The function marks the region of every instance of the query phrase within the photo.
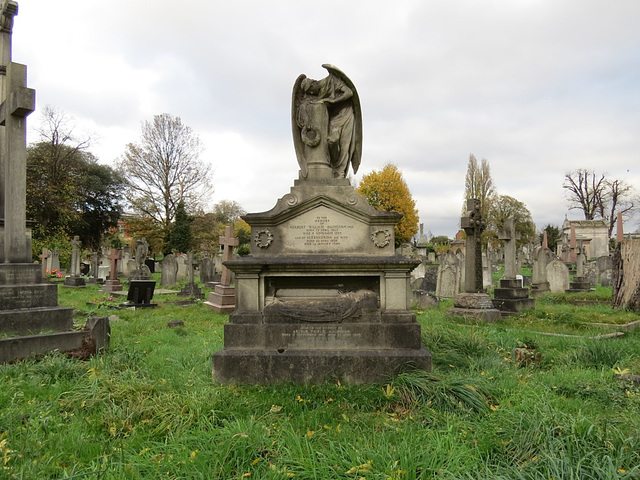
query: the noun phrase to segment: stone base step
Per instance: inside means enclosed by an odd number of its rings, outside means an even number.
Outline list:
[[[213,380],[225,384],[251,384],[266,385],[283,383],[314,384],[339,381],[351,384],[363,384],[387,381],[394,376],[406,371],[420,369],[428,371],[432,370],[432,355],[422,346],[420,349],[382,350],[293,350],[223,349],[213,354]]]
[[[73,309],[65,307],[41,307],[39,308],[30,308],[11,310],[0,310],[0,333],[8,333],[21,335],[36,334],[45,331],[69,331],[73,326]]]

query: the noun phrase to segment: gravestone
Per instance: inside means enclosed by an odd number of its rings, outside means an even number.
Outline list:
[[[204,295],[201,290],[195,282],[195,267],[198,263],[194,256],[193,252],[190,251],[186,256],[184,260],[187,267],[188,273],[188,282],[183,288],[177,295],[181,297],[204,298]]]
[[[586,250],[581,239],[577,244],[575,251],[576,263],[576,273],[573,279],[569,284],[569,288],[565,291],[570,292],[583,292],[591,290],[591,285],[588,279],[585,275],[586,257]]]
[[[532,283],[531,292],[533,296],[545,293],[550,291],[550,287],[547,278],[547,266],[550,260],[551,253],[548,248],[545,247],[545,242],[543,241],[542,245],[538,246],[534,251],[534,255],[532,271]]]
[[[431,357],[421,342],[421,328],[411,307],[410,272],[420,261],[394,254],[394,227],[401,217],[398,213],[377,211],[351,185],[346,175],[350,165],[357,172],[362,144],[360,107],[356,90],[350,80],[335,67],[325,65],[330,75],[319,82],[300,75],[294,87],[292,117],[294,144],[300,171],[293,187],[270,211],[246,214],[242,217],[251,227],[251,255],[223,262],[236,274],[236,307],[224,329],[224,348],[213,356],[213,377],[220,382],[270,384],[283,382],[316,383],[331,381],[362,383],[384,381],[408,368],[431,369]],[[341,99],[340,118],[326,103]],[[329,133],[329,126],[340,120],[343,129]]]
[[[239,245],[239,239],[234,237],[233,227],[227,226],[225,229],[225,236],[219,236],[219,242],[222,249],[223,247],[222,266],[222,272],[220,284],[215,285],[214,291],[209,294],[209,300],[203,303],[218,313],[231,313],[235,308],[235,287],[231,285],[231,271],[224,263],[232,261],[233,248]]]
[[[50,251],[46,248],[42,248],[42,253],[38,256],[41,260],[41,274],[43,279],[47,279],[49,271],[47,269],[48,258],[50,257]]]
[[[437,270],[436,296],[440,298],[453,298],[460,293],[461,277],[461,266],[458,258],[450,249],[441,257],[439,266]]]
[[[438,267],[430,267],[426,269],[422,284],[420,289],[430,293],[435,293],[437,289]]]
[[[60,252],[58,247],[56,247],[50,251],[50,255],[47,264],[47,268],[51,274],[55,274],[60,272]]]
[[[206,285],[211,282],[218,282],[220,277],[216,277],[215,263],[212,259],[207,257],[203,257],[200,261],[199,269],[200,275],[200,282]]]
[[[186,280],[188,276],[188,273],[186,264],[184,261],[184,255],[180,254],[176,254],[177,265],[176,278],[176,282],[182,282]]]
[[[569,271],[566,265],[562,262],[558,260],[552,260],[547,266],[547,280],[549,283],[550,292],[557,293],[565,292],[569,287]]]
[[[487,255],[484,251],[482,254],[482,263],[483,285],[483,289],[487,290],[492,287],[492,276],[491,265]]]
[[[467,199],[467,211],[461,218],[461,226],[466,232],[464,273],[465,277],[465,292],[456,295],[453,308],[448,310],[447,314],[471,318],[478,320],[490,322],[495,321],[501,317],[500,311],[494,308],[490,296],[483,291],[481,244],[481,235],[486,227],[486,221],[481,217],[480,201],[476,199]]]
[[[119,252],[117,248],[112,248],[111,253],[108,258],[110,259],[111,263],[110,267],[109,278],[102,287],[101,291],[109,292],[113,292],[122,291],[123,287],[118,279],[117,272],[117,263],[120,258]]]
[[[35,90],[26,87],[26,66],[11,61],[11,40],[14,17],[18,11],[17,2],[4,0],[0,9],[0,93],[0,291],[0,333],[25,334],[29,332],[38,333],[43,330],[62,331],[68,330],[73,326],[72,309],[58,306],[58,285],[43,281],[41,266],[32,262],[31,237],[26,221],[26,183],[27,151],[25,142],[27,129],[27,117],[35,110]]]
[[[126,303],[121,305],[125,307],[148,308],[152,308],[157,306],[157,304],[150,303],[153,297],[156,282],[152,280],[130,280]]]
[[[528,289],[523,287],[522,276],[518,274],[521,271],[516,258],[516,243],[520,236],[515,227],[515,221],[512,217],[505,220],[503,228],[499,235],[499,239],[504,241],[505,267],[503,277],[500,281],[500,287],[495,289],[493,303],[494,307],[504,313],[509,314],[520,312],[520,311],[534,308],[535,304],[535,300],[528,297]]]
[[[427,261],[429,264],[433,264],[436,263],[436,256],[435,252],[429,252],[427,255]]]
[[[168,287],[173,286],[176,284],[178,268],[178,261],[173,254],[167,254],[161,262],[161,286]]]
[[[81,275],[80,267],[81,243],[79,236],[75,236],[71,242],[72,248],[70,267],[70,275],[65,277],[64,282],[64,286],[69,287],[84,287],[86,284],[85,279],[79,275]]]

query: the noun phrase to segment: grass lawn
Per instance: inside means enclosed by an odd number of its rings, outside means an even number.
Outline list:
[[[113,315],[111,351],[86,362],[55,354],[0,367],[0,479],[345,479],[589,479],[640,478],[640,387],[617,378],[615,372],[640,373],[640,333],[630,332],[618,339],[591,339],[617,330],[596,323],[625,324],[640,317],[597,302],[611,295],[606,288],[585,295],[552,295],[538,299],[535,310],[491,324],[477,324],[445,314],[452,302],[444,301],[438,309],[417,312],[426,346],[433,353],[434,371],[407,374],[388,382],[364,387],[336,384],[312,386],[284,385],[276,387],[216,385],[211,378],[211,355],[222,347],[223,324],[228,319],[199,304],[181,306],[169,303],[176,296],[156,295],[156,310],[116,310],[108,307],[115,302],[92,286],[82,289],[60,288],[60,305],[74,307],[78,325],[84,324],[86,317]],[[524,366],[515,360],[516,347],[534,347],[541,355],[540,361]],[[169,320],[184,320],[185,327],[167,328]],[[576,299],[594,301],[574,306]]]

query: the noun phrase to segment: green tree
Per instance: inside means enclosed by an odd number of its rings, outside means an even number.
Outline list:
[[[362,178],[357,191],[367,198],[371,206],[379,210],[390,212],[394,211],[404,215],[395,227],[395,243],[396,247],[405,242],[409,242],[418,231],[418,212],[408,187],[401,173],[394,164],[386,164],[381,171],[373,171]]]
[[[87,150],[90,140],[77,140],[72,134],[73,129],[66,115],[55,108],[47,106],[44,110],[43,124],[39,129],[40,141],[29,146],[27,150],[27,216],[37,224],[33,230],[33,239],[38,240],[56,237],[61,234],[69,236],[79,235],[85,247],[95,249],[99,247],[103,234],[110,228],[116,226],[122,210],[121,202],[124,183],[121,177],[110,167],[99,164],[97,158]]]
[[[138,214],[151,217],[168,230],[175,217],[177,206],[182,200],[188,212],[196,211],[201,202],[211,191],[209,180],[211,167],[198,159],[203,147],[197,135],[177,117],[166,114],[155,115],[151,122],[145,121],[142,125],[142,134],[140,142],[128,144],[125,152],[119,163],[119,168],[128,181],[128,197],[132,207]]]
[[[499,195],[494,198],[488,213],[487,224],[487,228],[483,234],[485,242],[490,241],[496,241],[500,233],[504,227],[505,219],[514,218],[516,232],[520,233],[520,238],[517,242],[518,246],[525,245],[534,240],[536,232],[535,224],[532,219],[531,214],[525,204],[512,197],[505,195]]]
[[[562,231],[560,227],[551,224],[547,224],[539,236],[540,243],[542,243],[543,239],[544,232],[547,231],[547,241],[548,247],[552,252],[556,252],[558,242],[561,241]]]
[[[190,226],[193,219],[186,213],[184,202],[180,201],[176,209],[175,220],[170,231],[168,242],[165,253],[186,253],[191,249],[192,245],[192,234],[191,236]]]
[[[466,203],[467,199],[478,199],[481,203],[481,214],[483,218],[487,218],[492,203],[496,196],[496,192],[493,180],[491,174],[488,160],[483,158],[479,165],[475,156],[470,154],[465,180],[465,189],[463,201],[462,213],[466,213]]]

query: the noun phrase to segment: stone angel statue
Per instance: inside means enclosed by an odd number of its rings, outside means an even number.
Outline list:
[[[350,164],[355,174],[360,166],[362,147],[362,118],[359,98],[355,87],[349,78],[335,66],[325,64],[321,66],[328,70],[328,76],[320,80],[309,79],[302,73],[297,79],[294,85],[292,99],[292,129],[296,154],[302,178],[346,178]]]

